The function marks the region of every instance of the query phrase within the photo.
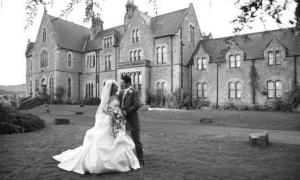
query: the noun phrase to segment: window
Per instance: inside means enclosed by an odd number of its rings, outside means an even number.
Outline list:
[[[162,51],[161,47],[158,47],[157,50],[157,64],[162,64],[162,56],[161,55]]]
[[[35,81],[35,91],[38,92],[39,88],[39,80],[37,78]]]
[[[141,60],[142,58],[141,53],[143,52],[140,50],[138,50],[138,60]]]
[[[134,59],[134,52],[132,50],[130,53],[130,61],[133,61]]]
[[[48,52],[46,50],[42,50],[41,54],[40,55],[40,67],[43,68],[48,66]]]
[[[50,95],[53,95],[54,91],[54,79],[51,75],[50,80]]]
[[[236,85],[235,89],[236,87],[236,94],[235,92],[236,98],[241,98],[242,94],[242,86],[241,82],[236,82],[235,86]]]
[[[271,51],[269,52],[268,53],[268,64],[270,65],[274,65],[274,55],[272,51]]]
[[[44,27],[42,34],[42,41],[43,43],[46,42],[46,29]]]
[[[270,81],[268,81],[267,84],[267,97],[270,98],[274,98],[275,92],[274,86],[274,82]]]
[[[92,56],[92,67],[95,67],[96,62],[96,58],[95,54],[93,55]]]
[[[198,58],[197,61],[197,69],[200,70],[202,69],[202,59]]]
[[[67,59],[67,63],[69,67],[72,65],[72,57],[71,53],[68,53]]]
[[[68,78],[68,83],[67,81],[68,85],[68,87],[67,90],[68,88],[67,95],[69,97],[71,97],[71,80],[72,79]]]
[[[162,64],[165,64],[167,59],[167,49],[164,45],[162,48],[162,56],[161,54],[162,58]]]
[[[132,34],[132,42],[135,42],[136,37],[134,36],[136,36],[135,29],[133,29]]]
[[[165,46],[160,46],[156,48],[156,54],[157,60],[157,64],[166,64],[167,58],[167,47]]]
[[[190,35],[189,33],[190,39],[189,37],[190,41],[191,42],[194,44],[195,40],[195,36],[194,31],[195,33],[194,27],[195,26],[191,25],[190,24],[189,31]]]
[[[160,95],[160,82],[157,82],[156,86],[157,84],[156,90],[157,88],[157,95]]]
[[[233,55],[230,55],[229,58],[230,64],[230,68],[234,68],[235,66],[235,59]]]
[[[283,94],[282,85],[281,81],[276,81],[275,84],[275,97],[277,98],[281,98]]]
[[[138,88],[139,96],[141,96],[142,84],[142,75],[140,71],[138,74]]]
[[[29,93],[31,97],[32,95],[32,81],[30,81]]]
[[[240,67],[241,63],[241,57],[238,53],[235,57],[235,67]]]
[[[111,55],[107,55],[106,57],[105,55],[105,70],[111,70]]]
[[[276,51],[275,54],[275,61],[276,65],[280,65],[281,63],[281,51]]]
[[[139,42],[139,29],[136,29],[136,33],[135,38],[136,38],[136,42]]]
[[[134,61],[138,60],[138,53],[136,49],[134,52]]]
[[[208,87],[207,83],[197,83],[197,97],[200,98],[207,98],[208,96]]]
[[[234,82],[229,82],[229,98],[234,98],[235,96],[235,86]]]
[[[113,46],[113,39],[114,41],[113,37],[106,37],[103,39],[104,43],[104,48],[108,48]]]
[[[198,70],[202,70],[207,69],[208,63],[208,61],[206,57],[202,57],[204,58],[198,58],[197,61],[197,68]]]

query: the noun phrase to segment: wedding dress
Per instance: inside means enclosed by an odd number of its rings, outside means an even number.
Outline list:
[[[125,130],[121,130],[116,137],[112,137],[112,124],[111,126],[112,117],[108,114],[104,112],[105,105],[115,106],[119,106],[119,101],[116,96],[115,98],[110,97],[110,92],[112,84],[117,82],[111,80],[107,82],[102,91],[101,98],[101,103],[98,108],[95,117],[95,126],[88,130],[87,131],[83,141],[83,145],[78,147],[74,149],[65,151],[60,154],[52,157],[59,162],[58,167],[68,171],[73,171],[80,174],[91,173],[120,172],[126,172],[132,169],[136,169],[140,168],[139,161],[134,153],[135,145],[131,137],[127,134]]]

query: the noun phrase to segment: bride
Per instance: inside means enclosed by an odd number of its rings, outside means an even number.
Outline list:
[[[101,102],[96,112],[95,119],[95,123],[93,127],[87,131],[83,141],[83,145],[71,150],[64,151],[60,154],[52,157],[59,162],[58,167],[68,171],[73,171],[80,174],[91,173],[120,172],[126,172],[132,169],[136,169],[140,168],[139,161],[134,153],[135,145],[130,136],[126,133],[125,129],[121,129],[116,135],[115,138],[112,134],[112,117],[106,110],[107,105],[112,106],[119,107],[119,100],[116,94],[118,90],[117,84],[113,79],[106,82],[101,94]]]

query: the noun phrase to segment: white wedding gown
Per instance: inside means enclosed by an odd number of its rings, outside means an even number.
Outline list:
[[[91,129],[87,130],[86,134],[84,138],[83,145],[71,150],[68,150],[60,154],[52,157],[59,162],[58,167],[68,171],[73,171],[80,174],[91,173],[120,172],[126,172],[132,169],[136,169],[140,168],[139,161],[134,153],[135,145],[131,137],[124,131],[120,131],[116,137],[114,138],[111,133],[112,131],[111,123],[112,117],[102,111],[97,111],[95,118],[95,125]],[[119,102],[115,97],[107,104],[119,106]]]

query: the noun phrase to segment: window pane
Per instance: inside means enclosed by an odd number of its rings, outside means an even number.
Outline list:
[[[198,70],[202,69],[202,61],[199,57],[199,59],[197,59],[197,66]]]
[[[274,83],[270,81],[270,82],[267,83],[267,86],[268,98],[274,98]]]
[[[281,51],[276,51],[275,54],[275,60],[277,65],[280,64],[281,64]]]
[[[236,67],[240,67],[241,62],[241,58],[240,55],[236,55]]]
[[[274,56],[273,52],[270,51],[268,54],[268,64],[270,65],[274,65]]]
[[[275,88],[277,88],[275,90],[276,94],[276,98],[281,98],[283,93],[282,92],[282,83],[279,81],[278,80],[275,84]]]
[[[197,83],[197,97],[201,97],[202,96],[202,92],[201,85],[200,83]]]
[[[230,64],[230,68],[236,67],[235,66],[235,60],[233,55],[231,55],[229,56]]]
[[[203,97],[206,98],[208,94],[207,83],[203,83],[202,85]]]
[[[202,58],[202,63],[203,63],[202,67],[203,69],[207,69],[207,59],[206,58]]]
[[[241,98],[242,92],[242,84],[239,82],[237,82],[236,85],[236,96],[237,98]]]
[[[158,60],[157,61],[159,64],[162,63],[162,54],[161,56],[162,52],[162,51],[160,47],[158,48],[157,49],[157,56]]]
[[[140,72],[138,76],[139,80],[139,84],[142,84],[142,74]]]
[[[229,84],[229,98],[234,98],[235,95],[234,92],[235,94],[234,89],[234,84],[235,83],[231,82]]]

